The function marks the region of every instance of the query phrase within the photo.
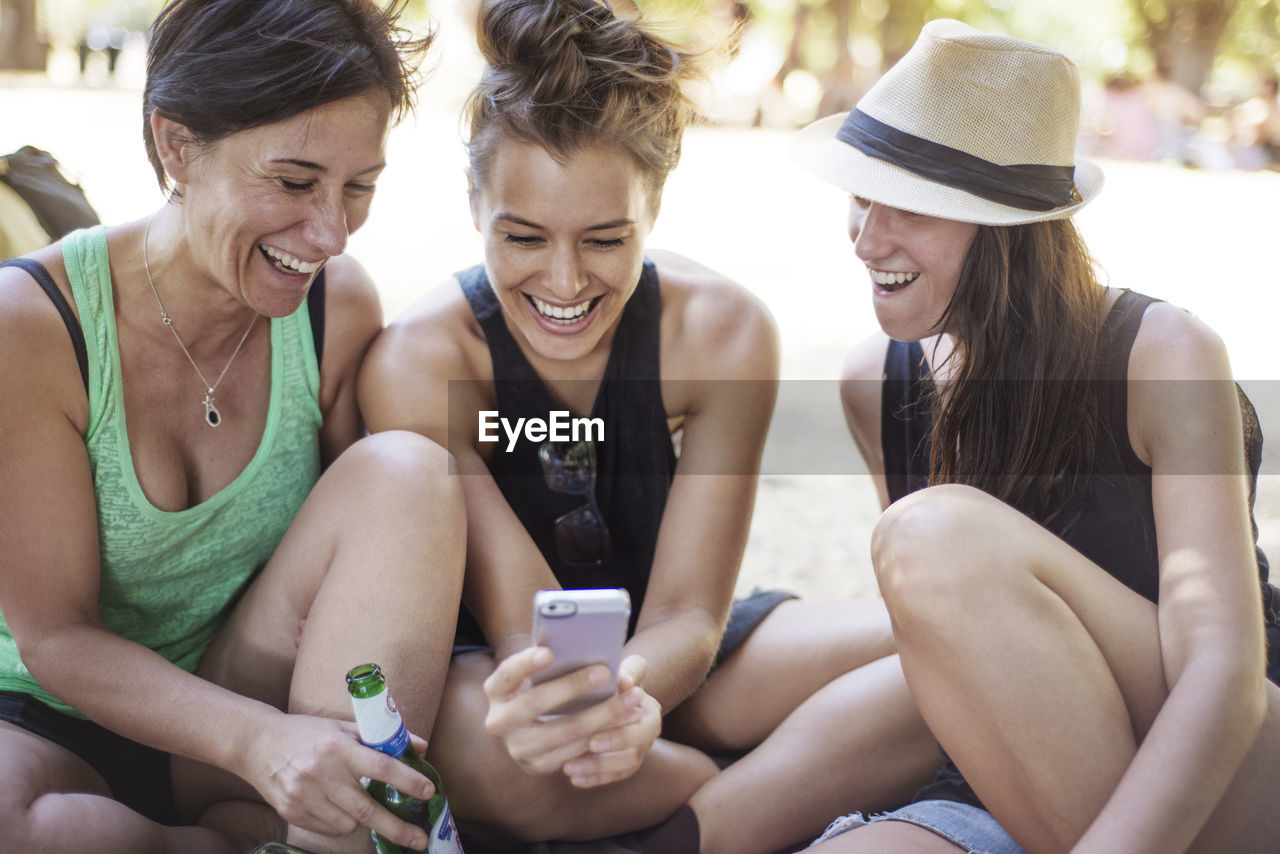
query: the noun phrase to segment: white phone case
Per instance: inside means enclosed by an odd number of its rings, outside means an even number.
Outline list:
[[[609,683],[553,710],[550,714],[556,716],[573,713],[609,698],[617,691],[617,673],[630,616],[630,602],[628,592],[622,589],[582,589],[578,590],[544,590],[535,594],[533,636],[535,644],[548,647],[554,653],[554,662],[547,668],[534,675],[532,682],[541,683],[594,664],[606,664],[612,675]]]

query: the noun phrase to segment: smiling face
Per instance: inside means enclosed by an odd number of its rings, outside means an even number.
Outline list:
[[[527,354],[560,361],[580,359],[607,350],[624,307],[637,285],[643,265],[644,244],[652,223],[646,181],[634,159],[619,147],[594,147],[578,151],[562,165],[541,147],[507,139],[499,144],[483,186],[471,188],[474,221],[484,240],[486,272],[514,335]]]
[[[176,273],[194,273],[217,283],[239,301],[268,316],[284,316],[297,309],[323,263],[344,251],[347,239],[367,218],[376,180],[382,169],[390,115],[390,101],[380,89],[332,102],[279,122],[241,131],[206,146],[179,142],[161,144],[161,156],[170,175],[181,185],[184,239],[193,271],[171,270],[164,275],[172,281]],[[158,139],[174,126],[160,121]]]
[[[978,225],[911,213],[854,197],[850,205],[849,231],[856,253],[866,266],[871,278],[874,309],[881,328],[890,337],[899,341],[915,341],[940,333],[939,323],[955,292],[969,248],[978,230]]]

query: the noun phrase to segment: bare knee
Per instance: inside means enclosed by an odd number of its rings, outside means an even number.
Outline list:
[[[83,761],[68,751],[14,725],[0,721],[0,768],[4,769],[3,783],[0,787],[0,826],[3,830],[3,850],[24,851],[42,850],[47,841],[41,828],[38,811],[43,812],[45,819],[58,820],[56,803],[44,799],[58,796],[59,792],[74,791],[111,798],[110,790],[100,776]],[[74,813],[61,820],[76,819]]]
[[[32,838],[34,829],[31,820],[31,807],[34,800],[28,788],[19,781],[16,785],[12,778],[0,790],[0,827],[4,828],[6,843],[14,846],[13,850],[37,850],[36,846],[41,841]]]
[[[895,502],[884,513],[874,529],[871,546],[872,560],[880,590],[898,629],[915,616],[930,621],[962,611],[965,597],[980,596],[994,581],[993,574],[1003,571],[1002,562],[991,558],[1001,516],[1017,512],[976,488],[959,485],[940,485],[918,491]]]
[[[365,437],[348,448],[334,464],[334,468],[341,468],[344,475],[356,477],[373,489],[404,493],[406,497],[417,496],[461,503],[461,487],[454,475],[454,463],[451,455],[443,448],[424,436],[413,432],[396,430],[377,433]]]

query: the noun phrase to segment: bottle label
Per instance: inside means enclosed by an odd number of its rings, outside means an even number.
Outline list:
[[[364,698],[351,698],[361,742],[368,746],[393,756],[401,756],[409,746],[409,737],[401,716],[389,692],[385,691],[375,696]]]
[[[430,838],[427,850],[429,854],[463,854],[463,848],[450,809],[446,800],[443,809],[431,829]]]

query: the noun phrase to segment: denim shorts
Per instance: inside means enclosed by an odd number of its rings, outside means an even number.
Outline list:
[[[1023,850],[985,810],[961,802],[945,800],[923,800],[906,806],[892,812],[878,814],[865,819],[859,812],[835,820],[813,844],[817,844],[869,823],[888,820],[906,822],[926,829],[957,845],[968,854],[1024,854]]]

